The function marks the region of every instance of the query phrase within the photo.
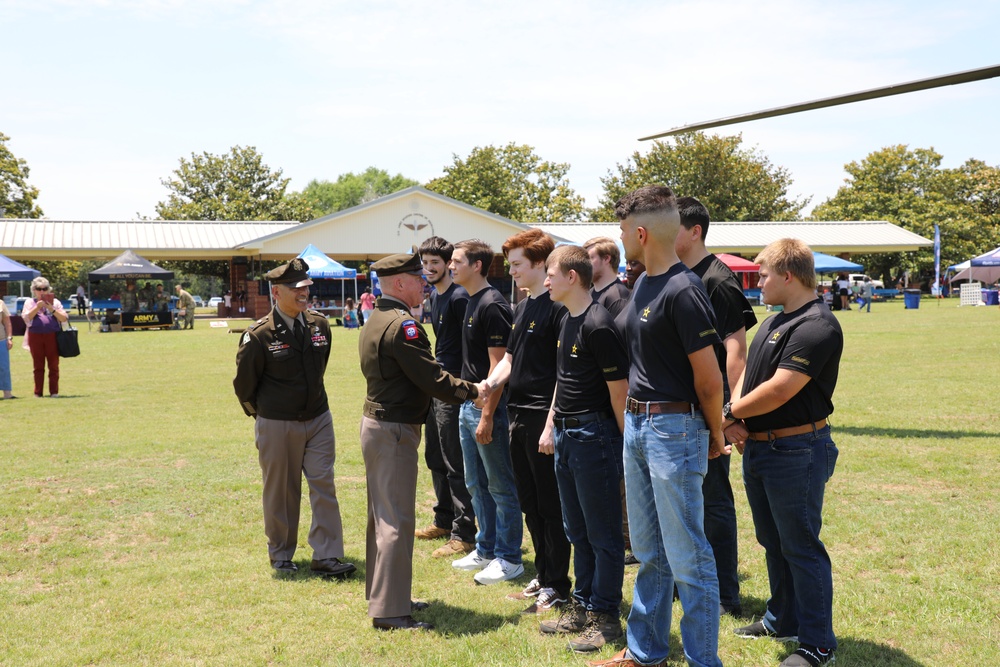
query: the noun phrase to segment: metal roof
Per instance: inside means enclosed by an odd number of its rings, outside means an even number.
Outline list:
[[[806,242],[812,250],[832,254],[907,251],[932,246],[934,242],[886,221],[795,221],[791,222],[711,222],[706,243],[710,251],[752,256],[773,241],[787,237],[798,238]],[[620,236],[619,225],[611,223],[583,223],[573,224],[551,223],[533,225],[550,234],[561,236],[575,243],[582,243],[595,236],[606,236],[616,239]]]
[[[255,254],[253,250],[240,251],[249,241],[299,226],[299,221],[79,221],[0,218],[0,247],[7,256],[40,259],[59,259],[113,257],[127,248],[154,259],[219,258],[227,259],[240,254]]]

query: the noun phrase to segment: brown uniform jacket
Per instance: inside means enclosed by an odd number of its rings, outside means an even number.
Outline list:
[[[266,418],[293,421],[306,421],[321,415],[329,409],[323,378],[330,353],[330,329],[328,320],[321,314],[311,311],[303,313],[306,323],[305,344],[301,347],[282,317],[273,310],[254,324],[242,335],[236,359],[237,372],[233,382],[235,391],[241,406],[248,416],[260,415]]]
[[[459,403],[477,398],[478,392],[474,384],[456,378],[443,370],[433,356],[430,343],[423,328],[399,300],[384,296],[379,299],[375,310],[366,321],[361,331],[359,343],[361,370],[367,381],[367,395],[364,408],[365,415],[376,420],[419,425],[424,422],[429,409],[431,396],[449,403]]]

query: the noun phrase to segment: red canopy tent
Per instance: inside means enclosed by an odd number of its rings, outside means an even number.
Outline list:
[[[736,273],[751,274],[759,271],[760,266],[751,261],[737,256],[724,253],[720,253],[716,255],[729,269]],[[750,277],[745,274],[742,278],[744,289],[749,289]]]

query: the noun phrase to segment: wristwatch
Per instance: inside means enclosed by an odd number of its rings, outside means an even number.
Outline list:
[[[724,420],[740,421],[732,414],[732,402],[726,402],[723,407],[723,416]]]

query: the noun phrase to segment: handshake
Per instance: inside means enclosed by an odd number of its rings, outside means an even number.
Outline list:
[[[492,394],[497,389],[496,385],[487,380],[483,380],[475,385],[477,387],[478,395],[474,402],[475,408],[482,409]]]

